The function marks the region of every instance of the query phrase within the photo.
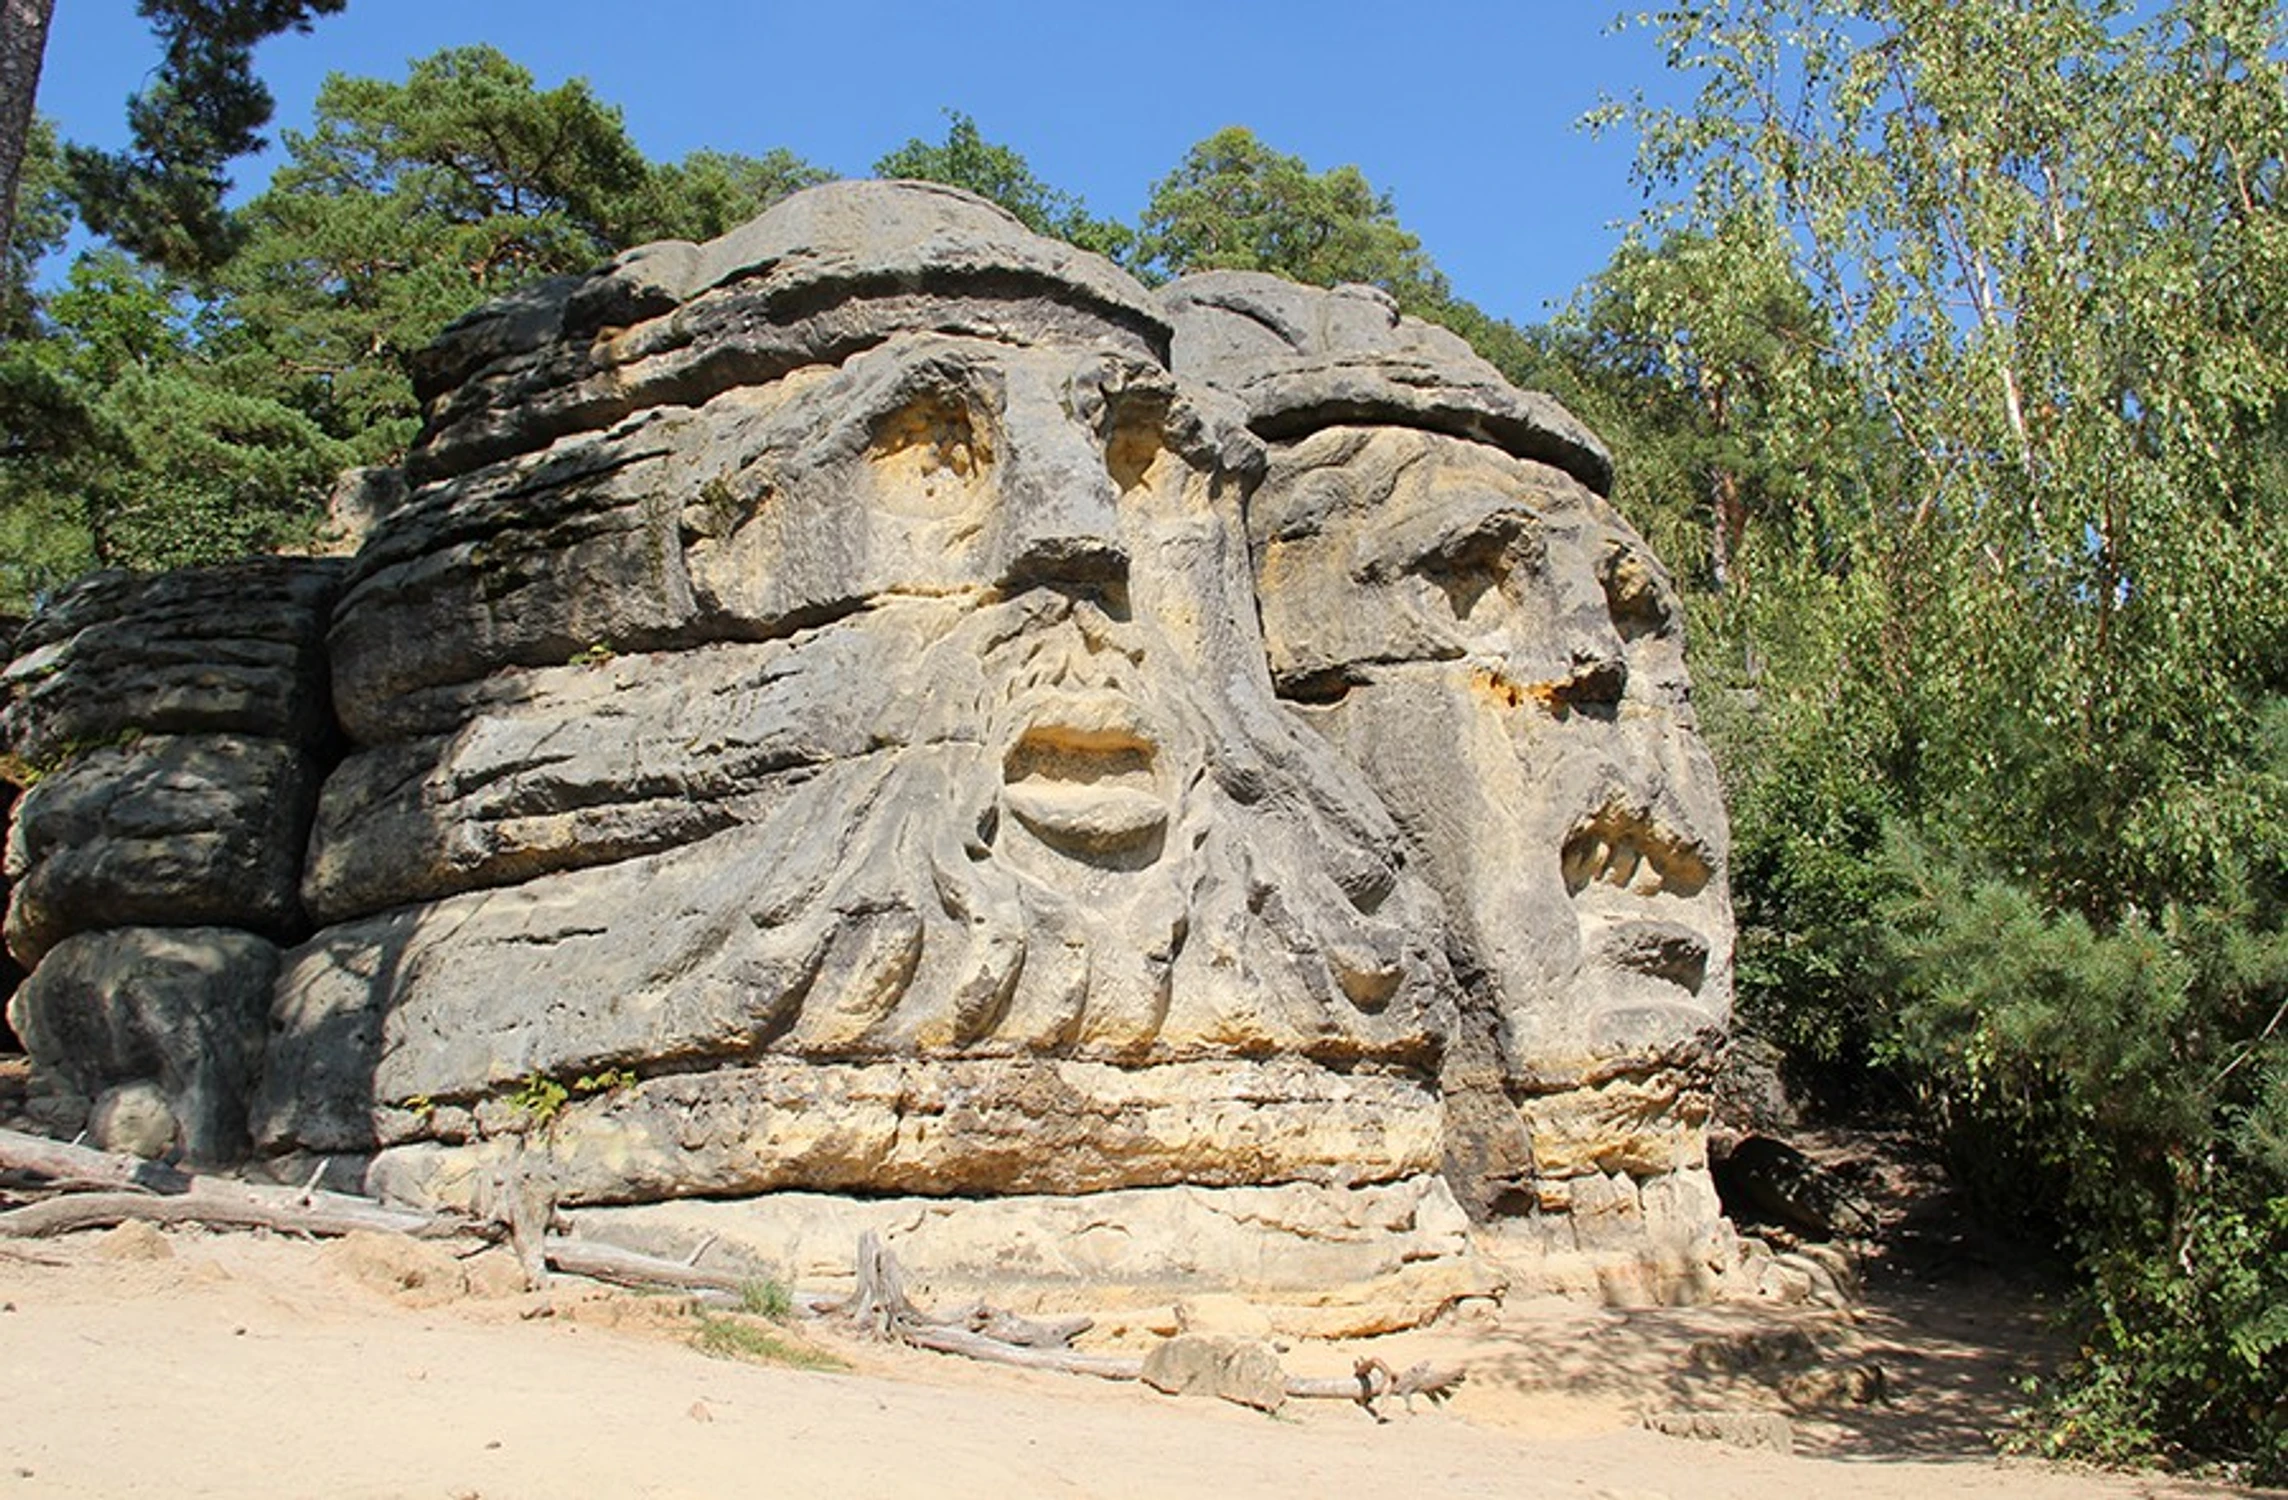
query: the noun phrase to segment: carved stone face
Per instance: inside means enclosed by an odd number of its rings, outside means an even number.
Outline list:
[[[1407,830],[1500,999],[1512,1069],[1529,1078],[1602,1055],[1653,1050],[1725,1019],[1729,1004],[1731,926],[1725,882],[1726,838],[1719,785],[1690,713],[1677,602],[1666,574],[1608,505],[1566,474],[1467,439],[1398,426],[1330,426],[1278,451],[1251,513],[1266,634],[1279,690],[1368,774]]]
[[[642,247],[590,277],[539,288],[460,323],[424,359],[428,424],[406,467],[413,489],[361,550],[330,634],[335,706],[356,748],[323,787],[301,894],[320,929],[282,971],[255,1130],[263,1150],[381,1151],[373,1170],[419,1201],[452,1201],[519,1132],[512,1101],[530,1078],[621,1080],[552,1120],[548,1144],[566,1202],[814,1188],[978,1194],[1192,1184],[1390,1181],[1435,1170],[1444,1155],[1438,1067],[1456,1004],[1436,895],[1407,869],[1396,827],[1356,771],[1277,703],[1266,666],[1241,507],[1263,458],[1230,397],[1180,388],[1165,366],[1171,332],[1140,285],[976,198],[922,183],[837,183],[794,196],[711,244]]]
[[[918,733],[973,737],[995,754],[1002,780],[995,811],[1009,852],[1036,864],[1055,856],[1091,870],[1136,870],[1156,862],[1217,726],[1184,706],[1195,682],[1225,680],[1234,632],[1252,610],[1236,537],[1237,498],[1199,421],[1164,372],[1127,356],[1088,350],[1014,350],[969,340],[925,338],[874,351],[786,395],[773,415],[733,442],[748,449],[706,485],[686,518],[693,583],[706,607],[768,629],[804,616],[839,616],[919,597],[965,601],[997,622],[963,637],[981,659],[984,698],[959,710],[978,722],[953,724],[943,700],[964,667],[913,700],[931,722]]]
[[[368,992],[374,952],[392,953],[373,1087],[380,1101],[479,1097],[534,1073],[564,1077],[673,1057],[679,1070],[787,1060],[1066,1058],[1133,1066],[1276,1058],[1388,1063],[1429,1076],[1451,1004],[1433,896],[1401,873],[1395,829],[1353,771],[1275,701],[1256,615],[1239,503],[1257,448],[1230,417],[1193,404],[1156,365],[1098,348],[910,335],[614,436],[672,454],[651,472],[615,467],[595,496],[679,496],[679,511],[636,535],[675,535],[662,590],[682,599],[701,645],[497,673],[465,695],[456,728],[413,744],[414,770],[385,750],[354,758],[328,785],[313,878],[367,881],[354,903],[370,912],[423,893],[426,904],[328,927],[282,986],[312,1017]],[[507,998],[533,992],[577,997],[541,1011]]]

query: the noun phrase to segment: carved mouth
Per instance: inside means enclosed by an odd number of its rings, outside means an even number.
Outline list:
[[[1133,700],[1120,692],[1098,690],[1048,692],[1027,706],[1022,725],[1004,756],[1004,799],[1014,815],[1047,843],[1094,852],[1113,852],[1134,848],[1160,835],[1170,812],[1158,773],[1159,748]]]
[[[1562,850],[1561,865],[1566,888],[1577,904],[1589,968],[1599,973],[1600,1000],[1590,1018],[1591,1037],[1598,1045],[1624,1049],[1664,1045],[1687,1038],[1714,1020],[1703,1001],[1713,949],[1709,936],[1690,923],[1693,907],[1667,904],[1666,897],[1689,902],[1704,891],[1714,872],[1706,845],[1663,824],[1642,806],[1610,801],[1577,822]]]
[[[1711,946],[1702,934],[1680,923],[1655,920],[1635,920],[1617,923],[1605,931],[1597,945],[1596,956],[1609,967],[1669,983],[1697,995],[1705,980]]]
[[[1660,920],[1626,920],[1609,925],[1590,942],[1591,967],[1603,972],[1595,987],[1598,998],[1588,1013],[1589,1039],[1601,1050],[1635,1051],[1680,1043],[1718,1022],[1718,1015],[1704,996],[1712,948],[1706,936],[1682,923]]]
[[[1598,884],[1639,896],[1670,894],[1692,898],[1705,888],[1712,873],[1709,859],[1697,842],[1668,831],[1640,813],[1609,805],[1583,820],[1565,842],[1560,859],[1567,891],[1577,897]]]

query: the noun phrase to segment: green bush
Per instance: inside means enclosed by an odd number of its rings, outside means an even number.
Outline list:
[[[2041,1390],[2039,1443],[2050,1452],[2117,1462],[2153,1452],[2233,1462],[2266,1483],[2288,1478],[2288,1036],[2288,925],[2278,899],[2249,894],[2250,880],[2225,880],[2242,899],[2130,911],[2108,925],[2049,908],[2024,889],[1899,839],[1887,856],[1901,883],[1884,908],[1897,1009],[1894,1047],[1926,1099],[1959,1174],[1990,1211],[2054,1233],[2082,1270],[2080,1353]]]

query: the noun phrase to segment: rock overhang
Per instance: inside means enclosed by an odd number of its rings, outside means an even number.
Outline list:
[[[416,483],[444,478],[578,431],[595,430],[652,405],[695,406],[738,385],[765,383],[807,364],[834,363],[902,334],[934,333],[1010,343],[1099,345],[1165,366],[1173,333],[1143,287],[1101,257],[1033,234],[1005,210],[965,192],[925,182],[833,182],[784,199],[747,224],[703,245],[671,240],[635,248],[584,277],[554,277],[480,308],[449,327],[412,364],[427,421],[406,466]]]
[[[1159,290],[1160,303],[1175,327],[1171,358],[1178,369],[1232,394],[1244,406],[1251,429],[1266,440],[1289,443],[1326,427],[1359,424],[1401,424],[1480,442],[1563,471],[1602,497],[1612,491],[1612,460],[1602,441],[1554,399],[1543,393],[1518,390],[1453,332],[1401,314],[1393,298],[1378,288],[1350,283],[1323,291],[1260,272],[1218,271],[1186,276]]]

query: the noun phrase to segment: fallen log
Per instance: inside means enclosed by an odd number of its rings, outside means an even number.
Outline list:
[[[1462,1370],[1436,1367],[1421,1361],[1402,1373],[1394,1372],[1384,1360],[1370,1357],[1355,1361],[1352,1377],[1287,1377],[1285,1389],[1290,1398],[1351,1399],[1379,1421],[1385,1420],[1373,1402],[1391,1396],[1400,1397],[1411,1415],[1417,1394],[1437,1405],[1450,1398],[1466,1377]]]
[[[737,1293],[748,1279],[725,1271],[702,1269],[685,1263],[628,1250],[605,1243],[549,1234],[544,1241],[544,1252],[549,1267],[566,1273],[630,1288]]]
[[[0,1237],[39,1238],[137,1220],[162,1225],[200,1224],[220,1228],[258,1228],[323,1237],[343,1236],[363,1229],[429,1237],[470,1232],[473,1226],[464,1221],[445,1221],[434,1216],[389,1209],[370,1201],[326,1193],[305,1204],[289,1189],[283,1201],[256,1196],[246,1190],[222,1191],[225,1185],[202,1182],[188,1191],[164,1195],[120,1191],[74,1192],[0,1213]]]
[[[753,1276],[729,1271],[705,1269],[683,1262],[649,1255],[601,1242],[551,1234],[543,1241],[548,1265],[563,1273],[638,1289],[659,1289],[743,1296],[755,1280]],[[799,1315],[816,1317],[839,1309],[845,1300],[830,1294],[789,1292],[790,1309]]]
[[[37,1238],[136,1220],[160,1224],[197,1223],[226,1228],[260,1228],[319,1236],[337,1236],[367,1229],[433,1238],[479,1231],[471,1221],[390,1208],[362,1197],[302,1188],[247,1183],[188,1172],[168,1165],[0,1129],[0,1169],[42,1176],[62,1190],[58,1196],[0,1213],[0,1238]]]
[[[1075,1316],[1044,1321],[1031,1319],[979,1302],[948,1316],[943,1321],[1004,1344],[1041,1348],[1068,1348],[1078,1336],[1095,1327],[1095,1320],[1087,1316]]]
[[[860,1246],[860,1288],[848,1297],[798,1291],[788,1293],[790,1310],[805,1317],[831,1317],[882,1338],[894,1338],[926,1349],[997,1363],[1124,1380],[1137,1379],[1142,1360],[1083,1355],[1068,1348],[1073,1338],[1094,1325],[1087,1317],[1038,1322],[978,1303],[944,1319],[923,1311],[904,1293],[901,1268],[876,1238]],[[548,1265],[559,1271],[628,1287],[743,1296],[754,1278],[736,1272],[705,1268],[600,1242],[550,1235],[545,1243]]]
[[[860,1237],[857,1291],[833,1312],[868,1336],[991,1363],[1120,1381],[1140,1381],[1146,1361],[1139,1357],[1095,1355],[1060,1346],[1093,1324],[1085,1317],[1052,1324],[1036,1323],[978,1304],[951,1318],[933,1316],[913,1303],[904,1288],[902,1268],[874,1231]],[[1387,1420],[1374,1403],[1391,1396],[1401,1397],[1411,1415],[1415,1395],[1435,1403],[1447,1400],[1464,1379],[1464,1371],[1418,1363],[1401,1375],[1378,1357],[1358,1360],[1351,1378],[1283,1377],[1284,1394],[1296,1399],[1340,1399],[1354,1401],[1379,1422]],[[1017,1338],[997,1337],[985,1330],[997,1329]]]
[[[0,1170],[28,1173],[67,1186],[91,1185],[118,1188],[137,1188],[155,1192],[181,1192],[190,1188],[191,1176],[169,1165],[132,1156],[103,1151],[0,1128]]]
[[[919,1348],[1002,1365],[1118,1381],[1140,1380],[1144,1362],[1140,1357],[1096,1355],[1068,1349],[1011,1344],[953,1325],[925,1325],[904,1329],[901,1341]]]

